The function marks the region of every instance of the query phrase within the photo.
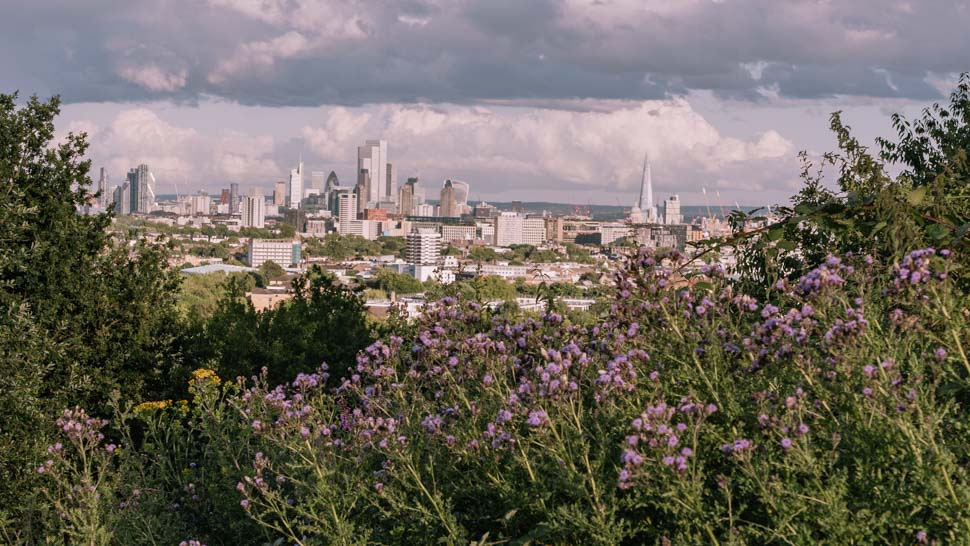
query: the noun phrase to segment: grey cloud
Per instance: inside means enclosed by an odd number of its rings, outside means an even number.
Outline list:
[[[722,97],[751,101],[766,100],[765,89],[793,99],[843,95],[929,99],[940,97],[927,76],[967,70],[966,53],[970,48],[968,3],[941,0],[821,2],[766,0],[599,2],[572,0],[502,0],[353,2],[349,0],[269,0],[234,10],[232,0],[209,3],[198,0],[94,0],[90,1],[32,0],[7,9],[0,23],[0,89],[60,94],[70,102],[169,100],[191,103],[209,95],[251,105],[311,105],[435,101],[465,103],[508,100],[653,99],[706,89]],[[246,56],[245,44],[269,43],[291,31],[299,31],[307,42],[285,54],[265,53],[258,63],[239,62],[227,77],[210,77],[226,61]],[[260,6],[279,8],[282,17],[258,17],[250,10]],[[742,65],[764,62],[759,78]],[[299,18],[324,11],[320,25]],[[356,17],[343,27],[340,16]]]

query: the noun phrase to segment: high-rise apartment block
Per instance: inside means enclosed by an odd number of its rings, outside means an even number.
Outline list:
[[[154,189],[155,181],[154,177],[146,164],[142,164],[137,167],[129,170],[127,177],[130,199],[129,213],[133,213],[148,214],[152,209],[155,199]]]
[[[440,257],[441,236],[435,229],[421,228],[414,230],[406,236],[406,255],[408,263],[415,265],[436,265]]]
[[[199,191],[197,194],[190,197],[190,215],[195,216],[204,216],[209,215],[211,206],[211,198],[205,191]]]
[[[337,216],[338,226],[338,233],[345,235],[350,233],[350,225],[352,221],[356,220],[357,212],[356,195],[351,192],[350,188],[341,188],[336,191],[336,196],[338,212]]]
[[[672,195],[662,203],[663,220],[665,224],[670,225],[684,224],[681,206],[678,195]]]
[[[248,195],[244,197],[241,203],[242,226],[245,227],[265,228],[265,200],[262,191],[254,188],[250,190]]]

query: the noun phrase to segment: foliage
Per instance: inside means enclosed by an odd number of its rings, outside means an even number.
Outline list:
[[[382,290],[387,293],[393,292],[399,295],[416,294],[424,291],[424,284],[410,275],[398,273],[389,268],[380,268],[368,283],[369,286]]]
[[[967,154],[970,149],[970,77],[964,73],[947,106],[934,105],[913,122],[894,114],[893,124],[897,132],[896,140],[881,138],[877,140],[880,150],[875,156],[854,137],[837,112],[832,115],[830,125],[838,140],[839,152],[824,154],[821,165],[813,165],[802,153],[804,189],[793,198],[793,207],[779,209],[780,219],[768,224],[767,218],[737,211],[730,218],[737,231],[729,241],[711,241],[708,250],[719,248],[725,244],[738,247],[738,272],[749,288],[757,285],[763,289],[778,279],[793,279],[821,263],[828,253],[867,253],[887,259],[900,255],[908,249],[932,245],[961,250],[966,248],[970,229],[970,171]],[[838,192],[828,191],[823,184],[823,169],[833,166],[837,171]],[[904,171],[894,179],[887,173],[887,165],[901,167]],[[766,223],[755,231],[744,231],[750,221]]]
[[[570,325],[555,313],[516,322],[493,314],[477,303],[445,299],[420,318],[410,339],[393,336],[366,349],[345,379],[334,381],[325,368],[273,389],[262,379],[229,402],[261,445],[241,472],[238,487],[246,514],[287,543],[527,542],[596,544],[821,542],[826,543],[959,542],[970,530],[970,483],[962,462],[968,454],[966,412],[959,409],[967,394],[970,367],[964,343],[970,330],[956,276],[962,272],[952,252],[923,250],[908,254],[898,267],[860,256],[850,263],[833,257],[797,282],[775,287],[768,303],[736,291],[716,267],[705,271],[708,281],[691,289],[673,288],[666,263],[675,268],[682,257],[639,252],[620,273],[611,314],[592,327]]]
[[[328,257],[336,261],[341,261],[356,257],[381,255],[384,248],[381,243],[367,239],[357,235],[340,235],[335,233],[327,235],[321,239],[317,238],[306,240],[305,250],[308,256],[319,257]]]
[[[177,272],[168,268],[165,248],[115,239],[106,231],[112,220],[109,215],[80,216],[76,210],[90,199],[90,162],[83,160],[87,145],[84,134],[71,134],[55,143],[53,121],[60,109],[57,97],[45,103],[34,97],[18,108],[15,95],[0,95],[0,332],[0,376],[17,382],[2,394],[5,406],[20,405],[0,414],[0,472],[0,521],[19,519],[18,535],[30,537],[45,525],[37,516],[33,483],[38,473],[25,473],[28,456],[49,437],[54,416],[64,408],[81,404],[97,415],[105,413],[110,392],[116,388],[126,397],[153,396],[166,389],[180,365],[177,340],[182,332],[175,300],[180,279]]]
[[[195,344],[192,361],[201,365],[211,362],[218,373],[225,377],[252,376],[265,366],[269,371],[269,379],[275,383],[283,382],[301,372],[313,371],[325,362],[336,370],[342,370],[351,365],[357,352],[371,341],[371,332],[366,323],[364,303],[359,294],[339,284],[337,279],[314,266],[310,271],[293,282],[294,298],[281,303],[275,308],[258,313],[244,297],[248,287],[236,277],[230,278],[214,315],[206,324],[204,333]]]

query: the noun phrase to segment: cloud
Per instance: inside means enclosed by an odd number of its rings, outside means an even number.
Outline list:
[[[510,188],[502,181],[531,179],[532,189],[548,192],[561,184],[605,192],[632,190],[638,182],[643,154],[649,151],[661,189],[669,191],[699,191],[703,181],[732,170],[746,170],[742,186],[725,181],[721,187],[730,190],[747,190],[753,181],[770,187],[772,181],[753,174],[768,164],[793,166],[793,144],[775,131],[766,131],[752,141],[726,137],[690,107],[685,99],[650,101],[607,108],[573,111],[502,106],[489,108],[454,105],[380,105],[357,114],[346,108],[329,108],[319,125],[303,127],[303,135],[310,150],[323,159],[346,158],[367,138],[383,138],[389,141],[391,157],[401,177],[417,172],[468,179],[477,190],[496,195]]]
[[[272,157],[276,143],[272,136],[224,130],[207,132],[166,122],[151,108],[132,108],[121,110],[103,126],[92,120],[74,120],[68,124],[70,130],[83,130],[89,134],[90,152],[95,168],[105,166],[115,183],[123,179],[127,170],[141,163],[148,164],[158,180],[160,193],[174,193],[176,186],[183,194],[193,188],[216,189],[218,184],[241,181],[265,181],[265,185],[279,174],[280,168]]]
[[[772,101],[776,97],[813,99],[836,96],[894,97],[924,100],[940,98],[939,80],[967,68],[965,52],[970,48],[970,11],[965,2],[876,0],[807,2],[803,0],[539,0],[527,2],[508,0],[388,0],[380,3],[351,0],[96,0],[82,5],[64,0],[34,0],[7,11],[0,25],[0,68],[5,84],[43,93],[62,93],[67,101],[112,101],[166,98],[195,102],[213,96],[246,104],[304,106],[439,102],[474,104],[489,101],[643,100],[668,98],[701,91],[746,101]]]
[[[183,69],[176,71],[167,71],[155,65],[150,65],[146,66],[127,66],[121,67],[118,71],[118,75],[127,80],[153,92],[171,92],[180,89],[186,85],[187,77],[187,71]]]

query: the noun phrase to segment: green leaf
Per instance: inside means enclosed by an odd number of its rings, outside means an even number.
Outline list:
[[[777,244],[778,247],[787,251],[793,251],[797,248],[797,244],[791,241],[787,240],[780,240]]]
[[[927,190],[925,186],[921,186],[910,191],[907,196],[907,200],[910,205],[915,207],[920,205],[924,201]]]
[[[935,240],[939,240],[944,238],[949,235],[949,229],[939,224],[932,224],[926,228],[926,233],[927,237]]]
[[[775,241],[781,239],[784,233],[783,226],[778,226],[770,229],[767,234],[768,241]]]

